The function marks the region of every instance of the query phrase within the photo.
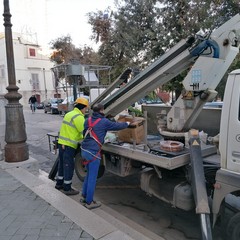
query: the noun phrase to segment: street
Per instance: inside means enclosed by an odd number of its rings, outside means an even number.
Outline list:
[[[167,240],[184,240],[191,239],[196,240],[201,239],[200,225],[198,217],[193,211],[189,212],[174,208],[154,197],[149,196],[139,188],[139,175],[135,175],[123,178],[105,172],[104,176],[98,180],[95,197],[104,205],[100,208],[93,211],[108,220],[108,216],[112,216],[144,234],[153,239],[161,239],[161,237]],[[59,115],[45,114],[42,109],[38,110],[34,113],[26,108],[24,114],[28,139],[27,140],[30,154],[33,158],[37,159],[41,170],[47,173],[49,173],[57,156],[50,151],[49,148],[47,133],[52,132],[58,132],[62,121],[63,117]],[[73,183],[74,188],[81,190],[81,181],[74,174]],[[221,240],[219,228],[214,233],[214,240]],[[80,195],[70,197],[79,202]],[[112,221],[110,217],[109,221]]]

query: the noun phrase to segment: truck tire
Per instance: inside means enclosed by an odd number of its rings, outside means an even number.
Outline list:
[[[226,239],[229,240],[239,240],[240,238],[240,212],[239,212],[235,214],[230,220],[227,225],[226,234]]]
[[[87,173],[87,171],[84,164],[83,165],[83,160],[81,156],[80,152],[78,152],[75,157],[75,172],[80,181],[82,181],[83,182],[85,177]],[[98,177],[96,178],[99,178],[103,176],[105,169],[104,165],[101,165],[101,163],[99,169],[98,173]]]

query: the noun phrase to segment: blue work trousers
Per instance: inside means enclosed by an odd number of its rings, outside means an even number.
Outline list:
[[[58,172],[57,185],[63,185],[64,190],[67,191],[71,189],[72,179],[74,171],[74,161],[76,150],[74,148],[67,146],[63,149],[61,144],[59,144],[59,157]]]
[[[82,150],[81,154],[83,159],[90,162],[86,165],[87,170],[87,174],[85,178],[84,177],[84,182],[82,190],[82,195],[85,199],[88,204],[91,204],[92,200],[93,202],[94,191],[95,193],[96,184],[98,173],[99,168],[100,164],[100,160],[95,157],[89,153],[83,150]]]

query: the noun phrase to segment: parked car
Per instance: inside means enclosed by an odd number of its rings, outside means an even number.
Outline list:
[[[58,110],[59,108],[62,112],[64,114],[70,111],[74,108],[74,96],[67,96],[69,97],[65,98],[61,104],[59,104],[59,107]],[[79,93],[78,92],[77,97],[83,97],[87,99],[88,101],[89,99],[90,98],[82,93]]]
[[[220,101],[217,101],[213,102],[209,102],[205,103],[204,108],[222,108],[223,104],[224,103]]]
[[[162,102],[159,98],[151,99],[143,98],[141,99],[137,102],[135,104],[134,103],[132,107],[141,111],[142,111],[142,105],[150,105],[150,104],[162,106],[166,106],[166,104]]]
[[[74,102],[74,96],[72,95],[73,96],[69,96],[64,99],[62,103],[63,104],[68,104],[66,103],[73,104]],[[80,93],[77,94],[77,97],[83,97],[87,99],[88,100],[89,100],[89,96],[85,95],[84,94],[80,92]]]
[[[39,104],[38,102],[36,108],[39,109],[44,109],[44,102],[40,102]]]
[[[63,99],[59,98],[50,98],[52,99],[45,100],[44,103],[44,111],[45,113],[50,112],[52,114],[56,113],[57,114],[62,112],[59,112],[58,107],[58,105],[62,103],[63,101]]]

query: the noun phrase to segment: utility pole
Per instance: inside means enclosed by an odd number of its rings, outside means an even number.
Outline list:
[[[29,153],[28,146],[26,142],[27,138],[24,118],[23,113],[23,106],[19,102],[22,96],[18,91],[19,88],[16,85],[15,69],[13,48],[11,24],[11,17],[9,5],[9,0],[3,0],[4,8],[4,14],[3,12],[5,31],[6,55],[7,59],[8,77],[8,81],[9,85],[7,87],[8,93],[4,96],[8,101],[8,102],[5,108],[6,112],[6,120],[5,139],[6,143],[5,148],[5,162],[18,162],[27,160],[29,157]]]
[[[43,68],[43,77],[44,81],[45,95],[45,101],[47,98],[47,94],[46,81],[45,72],[45,68]]]

